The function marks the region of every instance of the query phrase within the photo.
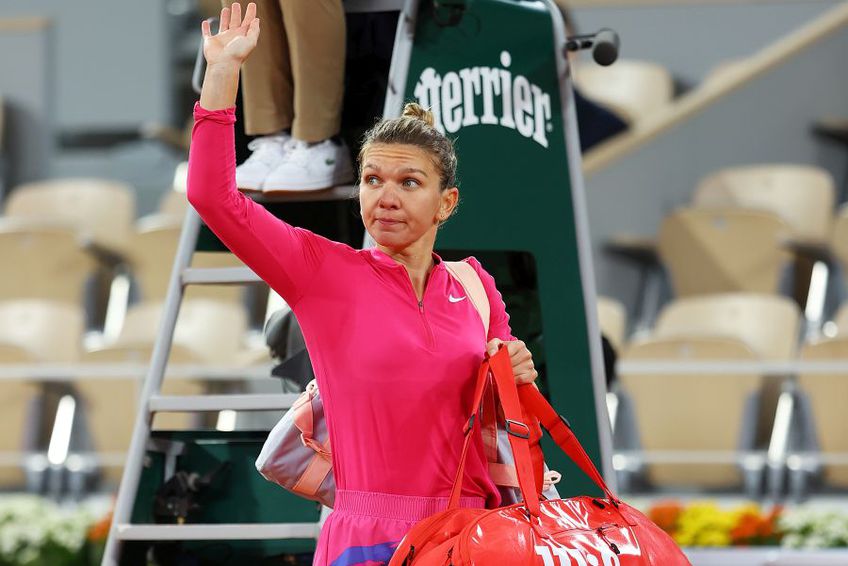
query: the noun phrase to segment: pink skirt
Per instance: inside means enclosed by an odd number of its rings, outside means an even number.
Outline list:
[[[447,508],[448,498],[407,496],[370,492],[338,490],[335,497],[335,508],[324,524],[319,537],[313,566],[377,566],[386,565],[403,537],[416,523]],[[463,497],[460,501],[461,508],[485,508],[485,498]]]

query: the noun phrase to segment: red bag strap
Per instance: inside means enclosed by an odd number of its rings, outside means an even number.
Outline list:
[[[449,503],[447,509],[457,509],[464,478],[464,471],[473,430],[478,424],[478,417],[483,394],[489,375],[492,376],[504,414],[510,445],[513,452],[520,491],[530,514],[537,517],[540,513],[539,496],[536,489],[533,467],[529,443],[531,428],[521,421],[522,417],[521,408],[508,351],[502,346],[494,356],[488,356],[481,365],[476,384],[473,409],[465,430],[465,440]]]
[[[472,436],[471,432],[478,426],[478,419],[483,392],[485,388],[489,370],[488,360],[486,358],[478,370],[478,376],[476,382],[471,414],[463,432],[465,437],[457,471],[453,484],[448,507],[450,509],[458,508],[468,450]]]
[[[448,507],[454,509],[458,508],[468,450],[471,438],[471,432],[477,424],[483,394],[489,375],[492,376],[507,423],[507,430],[514,457],[521,492],[529,512],[534,516],[539,516],[539,497],[534,484],[534,473],[529,442],[532,429],[520,420],[522,406],[533,416],[539,419],[552,438],[566,454],[604,493],[610,502],[617,508],[620,501],[610,490],[603,478],[574,434],[565,418],[558,414],[537,389],[530,384],[517,387],[507,349],[502,346],[495,355],[486,357],[479,370],[476,386],[472,413],[465,430],[466,436]]]
[[[531,441],[533,437],[533,423],[527,424],[518,394],[512,364],[507,347],[503,344],[494,356],[490,357],[490,368],[504,414],[505,422],[505,428],[513,452],[516,470],[519,481],[519,487],[525,504],[532,516],[538,516],[540,512],[539,492],[543,482],[536,482],[534,467],[534,459],[531,449]],[[542,450],[536,445],[540,457]]]
[[[559,415],[539,391],[531,385],[523,385],[517,388],[523,406],[539,420],[555,442],[568,456],[604,493],[611,502],[615,503],[619,501],[611,492],[603,478],[574,434],[569,424],[565,418]]]
[[[545,478],[545,461],[544,454],[541,447],[542,429],[539,419],[525,406],[521,400],[523,422],[525,422],[531,429],[529,444],[535,481],[537,489],[537,493],[541,495],[545,488],[544,482]]]

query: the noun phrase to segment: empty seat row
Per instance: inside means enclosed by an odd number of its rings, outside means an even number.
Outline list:
[[[648,284],[642,293],[636,327],[641,333],[652,325],[658,306],[657,297],[662,296],[664,275],[668,276],[672,296],[677,297],[741,291],[780,294],[793,297],[804,310],[807,336],[819,333],[834,305],[839,302],[848,266],[848,206],[835,210],[835,190],[833,178],[827,171],[815,166],[777,163],[736,166],[719,170],[698,181],[689,203],[667,214],[658,228],[657,237],[614,236],[608,244],[609,251],[641,264]]]
[[[690,205],[671,214],[663,221],[658,238],[658,251],[670,273],[676,296],[739,290],[778,293],[782,272],[792,259],[792,251],[830,247],[838,259],[848,264],[848,255],[843,255],[840,237],[848,222],[848,209],[835,214],[835,187],[831,175],[820,168],[806,165],[773,164],[732,167],[718,171],[706,177],[698,184]]]
[[[848,421],[840,416],[848,382],[848,303],[836,318],[835,337],[799,343],[801,313],[787,298],[770,295],[732,294],[678,299],[663,310],[651,335],[623,346],[614,398],[615,427],[629,427],[625,434],[617,429],[617,465],[627,486],[633,487],[635,477],[660,487],[738,488],[744,484],[752,493],[763,487],[766,465],[784,467],[793,463],[793,453],[802,453],[814,465],[796,465],[798,476],[823,471],[827,485],[848,488],[848,467],[830,460],[848,456],[848,442],[843,432]],[[614,337],[624,325],[622,306],[607,298],[599,302],[599,317],[604,333]],[[778,397],[789,395],[798,409],[778,416]],[[832,371],[817,371],[804,364],[819,360],[838,364]],[[765,371],[764,362],[784,362],[785,371]],[[769,446],[784,447],[782,452],[771,451],[772,462],[767,462],[766,450]],[[789,418],[791,433],[776,421]],[[801,426],[809,427],[809,435],[797,433]],[[730,366],[715,367],[716,362]]]
[[[82,350],[83,316],[80,307],[65,303],[36,300],[0,301],[0,370],[4,374],[0,380],[0,394],[6,406],[1,419],[5,432],[0,452],[22,453],[33,450],[33,426],[49,427],[52,423],[50,414],[41,414],[43,392],[55,381],[41,383],[16,376],[13,364],[25,364],[25,375],[37,375],[37,364],[47,363],[67,369],[70,388],[78,399],[89,436],[87,446],[96,453],[120,454],[126,450],[131,434],[143,375],[87,376],[85,368],[97,367],[83,364],[131,364],[141,368],[149,362],[163,307],[161,303],[145,303],[131,308],[118,338],[112,343],[92,350]],[[208,299],[192,299],[184,303],[179,315],[168,365],[181,364],[239,367],[272,362],[267,349],[251,347],[245,343],[247,320],[244,308],[231,302]],[[201,372],[195,378],[166,379],[163,391],[167,394],[198,394],[206,388]],[[189,425],[188,416],[177,414],[157,415],[157,427],[179,428]],[[20,470],[0,469],[0,484],[21,482]],[[112,470],[111,479],[118,479],[117,470]]]
[[[649,332],[631,340],[627,332],[627,313],[622,303],[608,297],[600,297],[598,303],[598,314],[602,330],[619,352],[626,350],[632,343],[646,339],[658,339],[680,336],[694,337],[707,336],[724,336],[743,340],[763,359],[776,361],[793,359],[797,354],[799,345],[805,341],[801,329],[801,311],[792,300],[782,296],[758,293],[719,293],[711,295],[700,295],[673,300],[661,310],[656,322]],[[829,337],[848,334],[848,301],[833,316],[833,329]]]
[[[184,218],[188,205],[184,192],[170,191],[163,196],[157,213],[135,222],[135,204],[131,188],[121,183],[94,179],[52,180],[17,187],[6,201],[0,221],[0,256],[8,268],[0,286],[0,387],[4,399],[14,400],[14,410],[3,411],[6,441],[0,451],[18,453],[33,450],[32,420],[49,428],[52,415],[40,412],[51,383],[39,381],[38,364],[58,364],[69,369],[68,381],[81,405],[92,451],[112,453],[125,450],[131,434],[141,376],[87,376],[81,368],[122,364],[145,364],[150,360]],[[248,312],[243,301],[244,289],[237,286],[196,286],[189,288],[179,316],[169,364],[242,366],[271,363],[268,349],[248,342]],[[119,278],[132,280],[132,293],[113,293],[108,317],[110,330],[90,341],[91,299],[105,303]],[[192,267],[242,267],[242,263],[228,253],[195,253]],[[197,393],[209,387],[202,379],[167,379],[164,393]],[[157,416],[158,426],[186,425],[185,415],[166,414]],[[20,478],[18,470],[2,469],[3,479]],[[175,174],[175,185],[184,184],[184,165]],[[24,364],[20,379],[11,364]],[[98,289],[91,282],[105,281]]]
[[[15,189],[5,204],[4,213],[0,218],[0,256],[8,266],[14,266],[0,284],[0,301],[21,298],[38,298],[86,305],[86,327],[97,330],[104,327],[109,314],[107,308],[119,314],[126,308],[127,297],[118,297],[116,304],[109,295],[115,279],[129,272],[134,282],[131,302],[162,301],[165,295],[187,205],[184,192],[169,191],[161,198],[159,213],[134,221],[134,198],[130,188],[120,183],[94,179],[67,179],[22,185]],[[243,299],[244,289],[236,287],[190,288],[188,297],[225,299],[237,301]],[[240,267],[242,263],[228,253],[198,253],[193,259],[194,267]],[[178,170],[174,181],[181,184],[183,173]]]

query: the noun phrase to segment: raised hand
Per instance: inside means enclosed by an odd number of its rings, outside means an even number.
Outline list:
[[[204,56],[207,62],[207,66],[213,66],[221,64],[241,65],[255,47],[259,36],[259,20],[256,16],[256,4],[252,2],[248,4],[243,19],[240,4],[235,3],[229,8],[222,8],[218,33],[213,35],[208,21],[202,21],[203,48]]]

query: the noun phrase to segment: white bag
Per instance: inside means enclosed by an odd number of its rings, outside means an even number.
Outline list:
[[[255,463],[257,469],[263,477],[302,497],[319,502],[328,507],[333,507],[336,486],[333,473],[329,439],[322,402],[314,379],[308,385],[306,390],[271,431]]]

